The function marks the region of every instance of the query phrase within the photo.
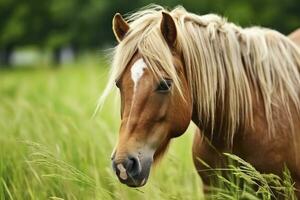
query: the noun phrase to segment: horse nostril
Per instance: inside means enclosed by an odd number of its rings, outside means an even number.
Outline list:
[[[120,178],[123,180],[126,180],[128,175],[131,178],[137,175],[141,172],[141,165],[139,159],[135,157],[132,157],[130,156],[122,162],[116,162],[114,159],[112,162],[112,167],[115,172],[118,176]]]
[[[141,171],[141,165],[139,159],[136,157],[130,157],[128,161],[128,167],[126,168],[129,175],[130,176],[132,177],[138,175]]]

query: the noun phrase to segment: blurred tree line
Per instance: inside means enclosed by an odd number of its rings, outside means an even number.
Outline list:
[[[88,49],[98,49],[104,46],[111,45],[114,41],[113,35],[111,29],[111,22],[113,15],[117,12],[124,14],[135,10],[151,3],[155,3],[172,8],[177,5],[182,5],[188,10],[197,14],[216,13],[225,16],[231,21],[243,26],[258,25],[269,27],[286,34],[299,27],[300,27],[300,4],[299,0],[207,0],[137,0],[37,0],[0,0],[0,64],[9,65],[10,56],[16,47],[24,46],[28,45],[35,46],[41,49],[47,49],[53,51],[54,60],[58,60],[58,58],[61,48],[68,45],[77,52]]]

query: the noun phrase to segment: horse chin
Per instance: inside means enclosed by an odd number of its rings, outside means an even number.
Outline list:
[[[129,183],[131,182],[127,182],[126,185],[129,187],[135,188],[144,186],[147,182],[147,178],[144,178],[142,181],[132,180],[134,182]]]
[[[150,172],[151,166],[153,162],[153,159],[151,158],[152,159],[148,158],[150,159],[140,160],[141,167],[141,171],[140,173],[133,176],[132,177],[129,173],[127,180],[122,180],[124,179],[119,178],[119,181],[124,184],[125,184],[130,187],[141,187],[145,185],[147,183]]]

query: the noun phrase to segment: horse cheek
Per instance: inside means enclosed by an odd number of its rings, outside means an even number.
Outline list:
[[[191,114],[192,112],[188,110],[187,110],[180,112],[181,111],[177,111],[172,113],[172,117],[174,120],[171,127],[171,137],[178,137],[182,135],[185,132],[189,125],[191,120]]]

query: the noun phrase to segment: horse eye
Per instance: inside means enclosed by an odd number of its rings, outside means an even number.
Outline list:
[[[156,91],[161,92],[168,92],[170,89],[172,85],[172,80],[164,79],[160,81],[156,89]]]

